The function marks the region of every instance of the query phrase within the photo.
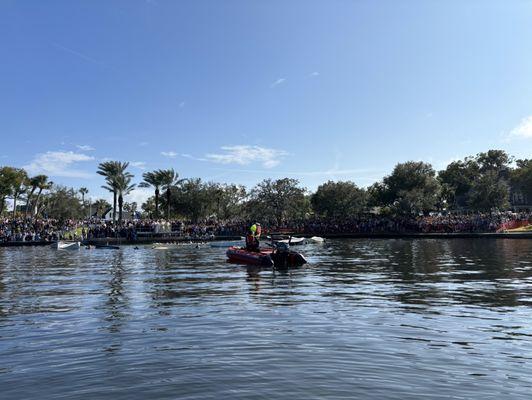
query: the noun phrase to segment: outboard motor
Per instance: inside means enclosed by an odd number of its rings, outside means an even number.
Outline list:
[[[276,249],[272,257],[274,264],[276,268],[288,268],[290,265],[290,246],[285,243],[276,243]]]

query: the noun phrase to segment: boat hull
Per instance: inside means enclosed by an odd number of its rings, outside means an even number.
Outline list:
[[[273,266],[277,269],[282,269],[298,267],[307,263],[307,261],[302,254],[294,251],[283,251],[268,249],[264,249],[259,252],[253,252],[237,247],[230,247],[226,252],[229,262],[248,265],[253,265],[270,267]]]
[[[273,266],[274,263],[271,257],[271,250],[266,251],[262,250],[259,252],[253,252],[237,247],[230,247],[226,253],[229,261],[240,264],[264,266],[269,267]]]

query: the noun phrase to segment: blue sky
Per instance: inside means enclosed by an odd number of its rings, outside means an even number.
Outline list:
[[[94,172],[99,161],[110,159],[130,161],[137,180],[148,169],[174,167],[181,176],[252,185],[265,178],[294,177],[311,190],[326,180],[351,180],[365,187],[390,172],[397,162],[423,159],[439,170],[450,161],[493,148],[503,149],[520,158],[532,156],[532,1],[450,0],[446,1],[300,0],[225,0],[30,1],[0,0],[0,164],[24,166],[33,174],[46,173],[55,183],[88,187],[93,198],[103,194],[101,178]],[[139,200],[147,194],[139,190],[132,199]]]

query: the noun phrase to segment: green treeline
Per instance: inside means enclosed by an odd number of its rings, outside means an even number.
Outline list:
[[[0,213],[14,217],[82,218],[95,214],[99,216],[106,210],[112,209],[115,220],[122,221],[124,212],[142,212],[143,218],[181,218],[193,221],[214,218],[221,220],[248,219],[276,222],[286,219],[296,220],[316,216],[331,218],[349,218],[372,210],[389,215],[415,215],[444,210],[467,210],[484,212],[494,210],[505,210],[512,206],[532,204],[532,159],[513,159],[503,150],[491,150],[449,164],[444,170],[436,172],[430,164],[418,160],[397,164],[391,173],[368,188],[361,188],[351,181],[325,182],[312,194],[300,185],[298,180],[289,178],[264,180],[249,191],[242,185],[205,182],[198,178],[181,179],[173,169],[162,169],[144,173],[138,186],[153,189],[153,195],[138,210],[137,203],[126,203],[123,198],[137,188],[127,162],[109,161],[100,164],[96,172],[104,178],[103,188],[113,194],[113,205],[102,199],[92,202],[86,201],[87,188],[75,190],[54,184],[44,174],[31,177],[22,169],[6,166],[0,168]],[[12,208],[7,210],[8,199],[12,204]]]

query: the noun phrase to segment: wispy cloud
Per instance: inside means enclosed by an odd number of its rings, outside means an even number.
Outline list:
[[[103,64],[95,59],[87,55],[67,47],[55,42],[50,43],[55,47],[64,51],[80,58],[86,61],[97,65],[102,66]]]
[[[311,78],[316,77],[320,75],[320,73],[316,71],[313,72],[307,75],[307,78]]]
[[[210,161],[223,164],[231,164],[248,165],[252,163],[260,163],[265,168],[272,168],[280,164],[280,160],[289,154],[287,151],[257,146],[241,145],[237,145],[235,146],[225,146],[220,149],[224,152],[223,153],[217,154],[208,154],[204,157]]]
[[[284,83],[287,80],[284,78],[280,78],[278,79],[270,85],[270,89],[271,87],[272,89]]]
[[[259,176],[263,176],[269,178],[278,178],[291,177],[308,179],[322,183],[326,180],[347,180],[354,181],[357,185],[364,186],[368,186],[373,183],[380,180],[388,171],[375,168],[345,169],[335,169],[335,168],[320,170],[301,171],[279,170],[270,170],[231,168],[227,168],[219,167],[214,169],[225,173],[225,175],[232,175],[237,174],[240,176],[243,174],[250,174],[254,180]]]
[[[131,166],[137,168],[141,170],[145,170],[146,168],[146,162],[142,161],[134,161],[130,162],[130,164]]]
[[[182,157],[198,161],[208,161],[207,159],[203,158],[196,157],[189,154],[183,153],[181,155]]]
[[[94,151],[95,149],[95,148],[89,145],[76,145],[77,148],[83,151]]]
[[[532,115],[530,115],[522,119],[520,123],[515,128],[511,130],[508,136],[508,139],[515,138],[523,138],[528,139],[532,138]]]
[[[142,147],[144,147],[148,145],[150,143],[143,141],[145,142],[140,142],[138,145]]]
[[[179,108],[184,108],[186,104],[185,101],[183,101],[179,103]]]
[[[162,150],[161,155],[170,158],[174,158],[179,154],[173,151],[163,151]]]
[[[49,152],[37,154],[29,164],[23,167],[31,174],[44,174],[50,176],[76,178],[92,178],[94,175],[84,171],[73,168],[73,164],[81,162],[94,160],[94,157],[80,153],[56,151],[47,151]]]

